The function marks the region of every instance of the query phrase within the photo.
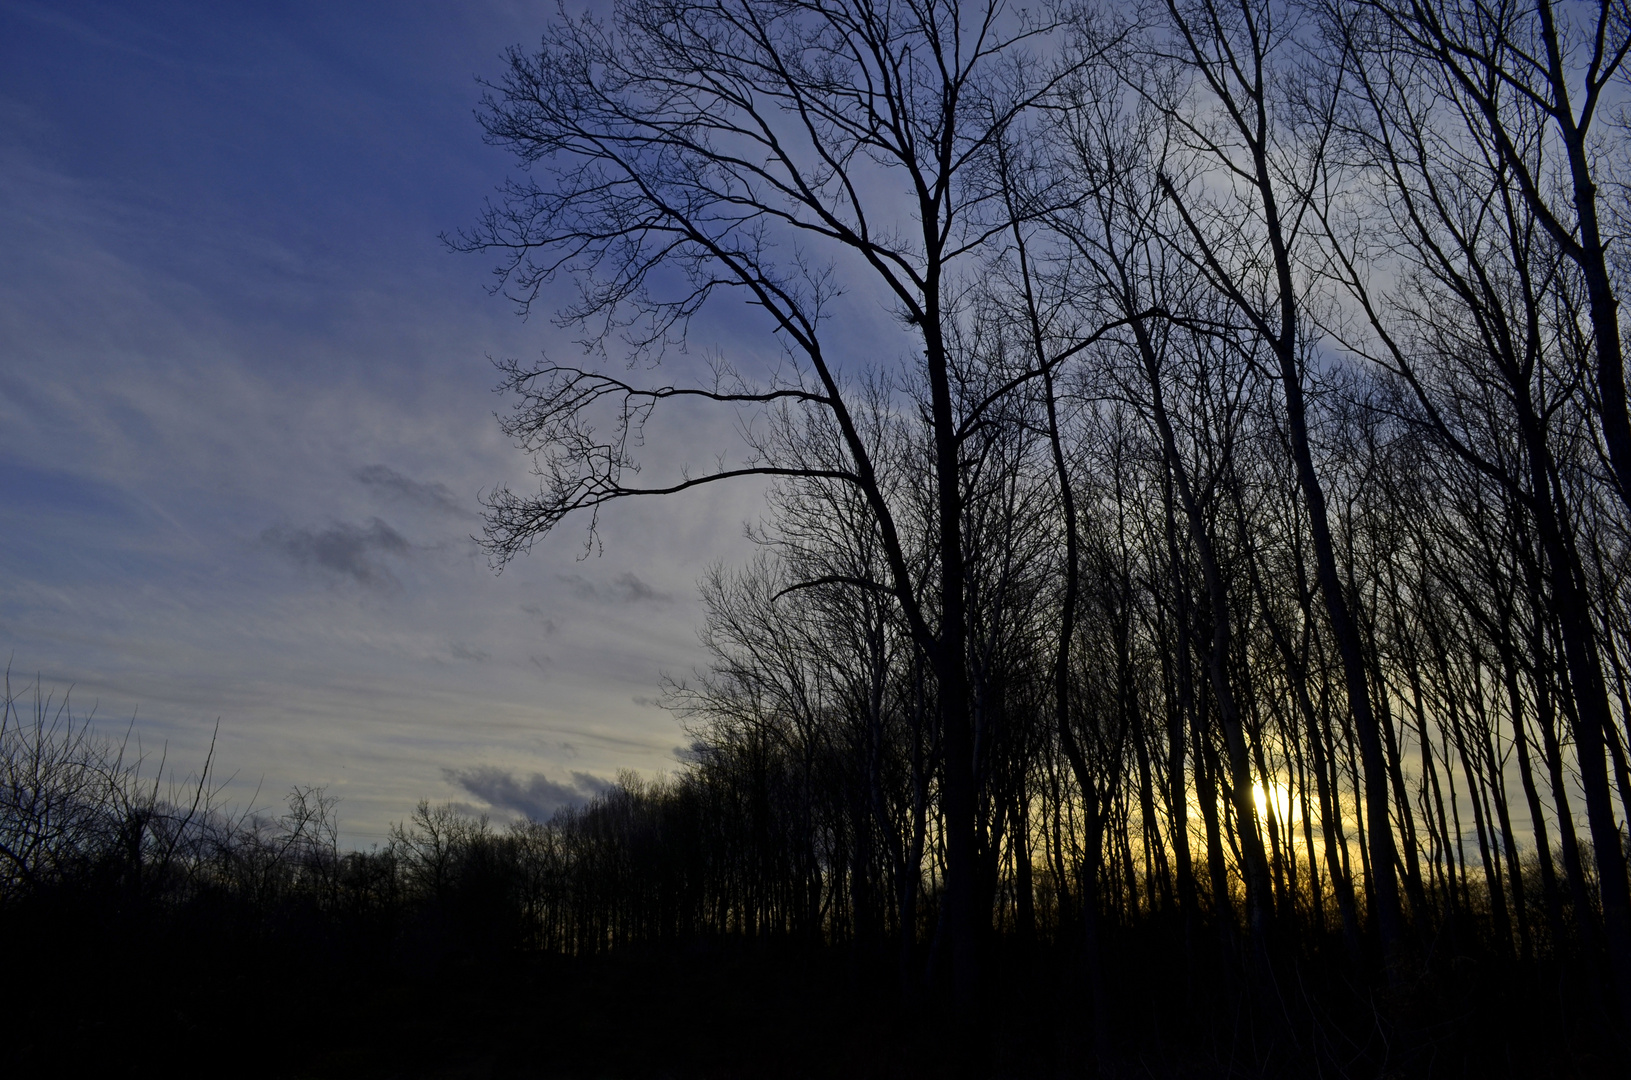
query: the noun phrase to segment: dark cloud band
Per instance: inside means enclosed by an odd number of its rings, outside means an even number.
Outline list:
[[[403,536],[381,519],[373,518],[366,526],[340,522],[322,530],[276,526],[266,529],[262,534],[263,541],[296,564],[326,570],[352,579],[364,586],[381,587],[393,585],[396,581],[380,557],[387,556],[405,557],[411,553],[412,547]]]
[[[383,464],[373,464],[358,470],[354,475],[358,481],[390,497],[418,504],[451,516],[468,518],[476,515],[458,501],[451,488],[441,482],[428,482],[415,480]]]
[[[462,770],[444,769],[443,774],[448,781],[498,811],[540,821],[547,820],[560,809],[582,805],[611,786],[610,782],[581,771],[570,772],[570,781],[563,783],[550,780],[541,772],[523,778],[495,766],[480,766]]]

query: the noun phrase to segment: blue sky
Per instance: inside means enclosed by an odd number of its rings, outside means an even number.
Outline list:
[[[495,577],[473,544],[480,489],[525,481],[526,462],[498,435],[489,358],[572,348],[545,318],[524,321],[486,291],[487,263],[446,252],[437,236],[470,222],[509,164],[479,140],[474,76],[496,73],[505,46],[534,41],[550,6],[497,3],[0,3],[0,491],[0,652],[11,658],[13,688],[37,675],[117,733],[134,717],[143,745],[185,771],[200,764],[217,718],[229,800],[275,807],[289,784],[324,784],[340,797],[345,836],[366,845],[422,798],[460,801],[502,816],[580,796],[621,768],[669,769],[683,736],[672,716],[653,705],[664,671],[681,675],[698,662],[696,580],[710,562],[747,556],[740,523],[760,512],[756,492],[742,488],[616,508],[602,518],[605,554],[583,559],[583,532],[568,528]],[[704,465],[728,439],[728,420],[686,416],[655,434]]]

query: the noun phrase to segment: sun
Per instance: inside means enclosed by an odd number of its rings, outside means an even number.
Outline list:
[[[1280,822],[1289,823],[1295,820],[1295,805],[1288,787],[1278,783],[1271,783],[1266,787],[1260,782],[1253,784],[1253,796],[1259,818],[1266,817],[1271,807],[1275,818]]]

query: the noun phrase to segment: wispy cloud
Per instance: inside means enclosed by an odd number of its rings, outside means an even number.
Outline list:
[[[363,484],[389,497],[418,504],[450,516],[469,518],[476,515],[459,501],[450,487],[442,483],[415,480],[383,464],[373,464],[358,470],[354,475]]]
[[[263,531],[261,540],[298,565],[319,568],[350,578],[367,587],[389,587],[396,582],[381,557],[386,555],[405,557],[412,551],[411,546],[403,536],[381,519],[374,518],[366,525],[337,522],[323,530],[274,526]]]
[[[548,617],[542,607],[536,604],[522,604],[519,610],[541,622],[545,636],[552,635],[557,631],[557,625],[553,619]]]
[[[450,651],[454,659],[481,662],[490,658],[490,654],[486,651],[469,646],[461,642],[453,642]]]
[[[462,770],[443,769],[445,779],[498,811],[535,820],[546,820],[561,808],[582,805],[611,786],[611,782],[580,771],[573,771],[566,783],[549,780],[543,773],[534,773],[524,778],[495,766],[481,766]]]
[[[582,598],[602,602],[665,604],[674,599],[670,593],[657,589],[631,571],[625,571],[609,581],[593,582],[577,574],[559,574],[556,578],[571,587],[574,594]]]

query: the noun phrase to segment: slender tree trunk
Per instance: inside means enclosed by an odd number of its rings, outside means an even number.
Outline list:
[[[942,731],[942,808],[946,842],[945,918],[951,952],[954,1001],[959,1011],[972,1019],[980,991],[980,913],[975,909],[979,850],[976,833],[976,797],[975,745],[967,673],[967,619],[966,576],[962,535],[963,502],[959,442],[953,411],[948,358],[941,328],[939,260],[931,256],[924,291],[926,306],[923,323],[931,402],[936,500],[936,552],[939,570],[940,627],[932,656]]]
[[[1240,832],[1249,929],[1255,954],[1264,961],[1268,957],[1273,890],[1254,803],[1251,762],[1238,702],[1228,671],[1232,640],[1227,588],[1206,525],[1204,512],[1194,492],[1167,414],[1159,357],[1144,320],[1135,318],[1132,323],[1150,394],[1151,413],[1161,439],[1165,463],[1184,511],[1209,601],[1213,633],[1207,668],[1212,692],[1216,700],[1230,771],[1229,789]]]
[[[1163,470],[1162,479],[1164,523],[1173,604],[1176,706],[1168,711],[1168,773],[1174,854],[1177,865],[1177,882],[1179,902],[1184,914],[1186,955],[1193,966],[1193,931],[1199,912],[1193,857],[1190,848],[1186,774],[1186,731],[1198,728],[1194,691],[1189,624],[1188,590],[1183,578],[1182,555],[1178,541],[1170,470]]]
[[[1514,740],[1519,764],[1520,778],[1531,820],[1538,867],[1541,878],[1543,897],[1547,913],[1547,923],[1553,950],[1561,949],[1566,938],[1561,901],[1544,810],[1533,776],[1526,725],[1523,716],[1523,700],[1520,693],[1514,664],[1506,663],[1506,679],[1514,723]]]
[[[1573,691],[1576,754],[1597,867],[1608,956],[1618,995],[1622,1023],[1631,1032],[1631,883],[1628,879],[1622,834],[1614,818],[1605,741],[1612,720],[1589,599],[1581,583],[1581,573],[1571,532],[1554,496],[1555,466],[1525,387],[1514,387],[1529,470],[1534,516],[1545,559],[1548,582],[1565,655],[1565,665]]]

